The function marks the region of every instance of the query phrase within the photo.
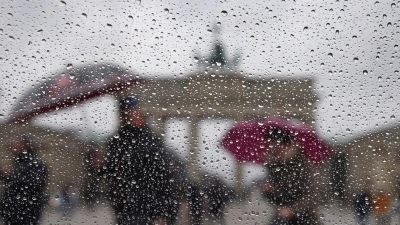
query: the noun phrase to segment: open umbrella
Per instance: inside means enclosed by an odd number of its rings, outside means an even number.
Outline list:
[[[240,161],[247,162],[252,162],[260,164],[265,163],[265,155],[269,148],[267,139],[270,132],[274,129],[279,129],[289,135],[294,142],[301,145],[306,159],[317,165],[327,159],[332,151],[330,147],[321,139],[317,135],[315,131],[309,126],[279,117],[269,117],[267,118],[260,118],[244,121],[240,121],[235,125],[229,129],[221,141],[221,145],[227,150],[234,155],[234,157]]]
[[[70,66],[66,69],[57,73],[46,81],[36,86],[19,99],[11,112],[11,115],[7,122],[10,123],[17,123],[26,121],[35,116],[58,109],[67,107],[92,98],[105,94],[120,91],[132,85],[140,83],[141,79],[126,68],[115,64],[94,64],[96,63],[74,67]]]

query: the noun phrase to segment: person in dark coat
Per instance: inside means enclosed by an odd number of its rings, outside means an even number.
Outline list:
[[[316,214],[312,190],[311,169],[304,157],[298,146],[293,143],[290,137],[277,129],[272,131],[269,137],[269,146],[272,148],[269,154],[267,154],[266,166],[268,173],[262,186],[263,196],[275,207],[276,211],[269,224],[273,225],[306,224],[321,224]]]
[[[136,99],[128,97],[121,100],[119,105],[121,122],[119,131],[113,136],[109,142],[107,151],[105,155],[106,159],[104,174],[107,174],[107,178],[110,200],[115,213],[116,218],[118,225],[133,224],[138,224],[142,225],[151,224],[155,222],[159,224],[172,224],[177,215],[178,207],[176,199],[176,184],[172,178],[170,162],[164,145],[160,138],[155,135],[147,125],[145,117],[141,111]]]
[[[361,192],[363,193],[358,193],[354,198],[354,204],[357,216],[358,224],[362,225],[369,224],[369,218],[371,211],[372,208],[371,203],[371,197],[370,193],[366,192]]]
[[[23,136],[14,138],[10,149],[15,158],[15,165],[7,171],[4,167],[1,172],[2,176],[1,176],[5,184],[4,188],[4,192],[1,199],[1,215],[4,224],[9,224],[13,225],[22,224],[30,224],[34,225],[39,224],[43,208],[47,200],[45,192],[47,183],[48,173],[47,167],[34,151],[27,136]]]

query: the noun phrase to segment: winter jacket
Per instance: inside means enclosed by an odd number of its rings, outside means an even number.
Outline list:
[[[30,153],[18,155],[16,160],[14,169],[12,173],[9,177],[3,178],[5,183],[4,192],[1,199],[1,214],[5,225],[6,224],[38,224],[41,216],[42,211],[47,199],[46,198],[45,190],[47,185],[48,171],[47,167],[35,153],[29,152]]]
[[[147,126],[140,128],[125,125],[110,140],[108,146],[108,150],[106,154],[107,161],[105,169],[106,171],[110,200],[117,212],[122,212],[137,216],[149,218],[170,217],[173,213],[171,210],[177,211],[176,192],[177,182],[173,178],[173,171],[171,171],[170,159],[162,142]]]
[[[272,190],[269,192],[263,192],[264,197],[277,208],[284,207],[290,207],[298,217],[293,220],[301,223],[319,224],[319,222],[315,212],[316,205],[312,204],[317,201],[313,195],[313,189],[311,169],[309,163],[304,159],[304,155],[299,152],[293,157],[285,161],[279,162],[269,163],[266,165],[268,173],[266,180],[272,186]]]

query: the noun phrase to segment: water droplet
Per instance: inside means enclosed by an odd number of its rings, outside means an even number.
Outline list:
[[[220,26],[222,24],[219,22],[217,22],[217,26]]]
[[[12,42],[13,41],[16,39],[12,36],[9,36],[9,38]]]
[[[112,27],[112,24],[107,23],[108,28],[109,27]]]
[[[13,14],[9,13],[8,14],[7,13],[8,17],[13,17]]]
[[[66,2],[65,1],[61,1],[62,6],[66,6]]]
[[[390,116],[391,119],[395,119],[396,117],[393,115]]]
[[[360,58],[356,57],[352,60],[356,63],[360,60],[358,59]]]
[[[165,8],[164,11],[165,14],[169,14],[169,9],[167,8]]]
[[[393,2],[391,5],[392,8],[395,8],[396,6],[395,2],[394,4]]]
[[[141,4],[141,0],[136,0],[136,4]]]
[[[368,75],[368,71],[366,70],[364,70],[363,73],[364,75]]]
[[[332,59],[333,57],[333,53],[328,53],[328,57],[329,55]]]
[[[306,25],[303,29],[303,31],[308,30],[310,28],[307,26]]]
[[[80,14],[85,18],[87,18],[87,14],[85,13]]]
[[[73,65],[70,63],[68,64],[67,65],[67,70],[68,70],[72,69]]]
[[[222,16],[224,16],[224,17],[228,15],[227,11],[223,10],[224,11],[221,11]]]

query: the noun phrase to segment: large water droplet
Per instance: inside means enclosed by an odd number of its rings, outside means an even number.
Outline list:
[[[368,75],[368,71],[366,70],[364,70],[363,73],[364,75]]]
[[[165,8],[164,11],[165,14],[169,14],[169,9],[167,8]]]
[[[222,16],[227,16],[228,15],[227,11],[223,10],[224,11],[221,11]]]

